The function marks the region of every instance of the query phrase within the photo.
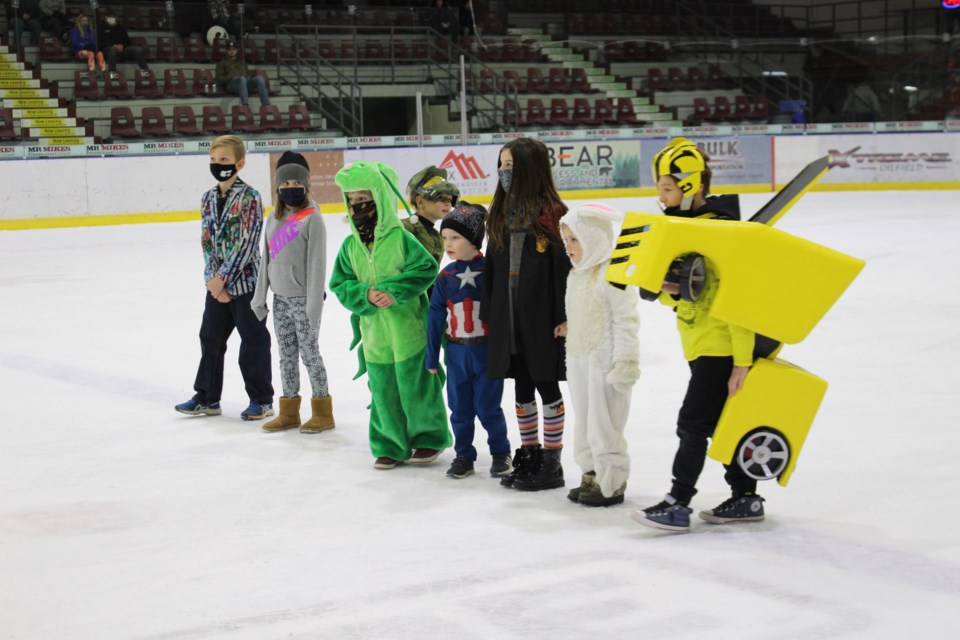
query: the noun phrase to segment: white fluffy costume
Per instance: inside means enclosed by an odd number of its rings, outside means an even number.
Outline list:
[[[632,388],[640,376],[639,363],[638,332],[640,324],[637,287],[618,288],[608,283],[604,276],[614,246],[616,230],[623,218],[617,210],[603,204],[591,203],[580,206],[559,220],[579,241],[583,255],[568,276],[565,304],[568,324],[566,342],[567,377],[575,413],[574,456],[584,474],[596,472],[596,480],[604,497],[610,497],[624,486],[629,476],[630,464],[626,441],[623,434],[629,411]]]

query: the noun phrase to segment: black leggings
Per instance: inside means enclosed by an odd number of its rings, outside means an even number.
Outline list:
[[[546,404],[562,398],[558,381],[534,381],[530,373],[523,354],[512,355],[511,362],[511,368],[515,375],[515,389],[516,403],[525,404],[535,401],[535,391],[539,393],[542,403]]]

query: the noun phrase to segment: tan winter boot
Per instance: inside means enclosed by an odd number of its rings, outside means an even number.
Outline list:
[[[299,396],[293,397],[285,397],[281,396],[279,399],[279,415],[274,419],[262,426],[262,430],[268,432],[276,432],[283,431],[299,427],[301,425],[300,412],[301,399]]]
[[[300,433],[318,433],[335,428],[335,423],[332,410],[332,396],[316,397],[311,399],[312,417],[300,427]]]

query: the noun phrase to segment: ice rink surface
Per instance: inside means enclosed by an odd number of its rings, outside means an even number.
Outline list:
[[[351,381],[358,362],[349,351],[349,317],[331,295],[324,312],[320,341],[331,382],[337,429],[320,435],[268,434],[238,416],[247,403],[236,361],[239,336],[231,338],[221,417],[191,418],[171,408],[192,395],[204,292],[198,222],[0,233],[0,382],[4,403],[0,474],[0,639],[76,640],[444,638],[471,639],[735,638],[739,640],[955,638],[960,617],[960,531],[957,404],[960,397],[960,300],[953,280],[960,269],[957,192],[810,193],[777,226],[868,261],[864,272],[803,343],[785,347],[781,355],[831,382],[789,488],[765,482],[766,522],[714,527],[695,518],[690,535],[660,534],[630,520],[629,511],[658,502],[669,485],[676,416],[688,378],[671,312],[658,304],[642,303],[641,380],[635,389],[628,433],[633,467],[625,505],[596,510],[567,502],[566,489],[527,494],[505,489],[485,473],[489,460],[478,428],[478,475],[457,481],[444,477],[452,450],[429,467],[374,471],[367,443],[366,379]],[[727,496],[720,463],[708,459],[693,508],[711,508]],[[348,229],[341,216],[327,216],[330,263]],[[622,209],[656,211],[653,198],[606,201]],[[503,398],[513,445],[518,445],[511,383]],[[580,481],[570,450],[563,456],[568,489]],[[769,196],[744,196],[747,216]],[[572,442],[573,407],[568,403],[568,443]]]

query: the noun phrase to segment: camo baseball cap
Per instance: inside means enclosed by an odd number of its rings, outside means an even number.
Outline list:
[[[417,194],[429,201],[436,201],[449,195],[452,199],[452,205],[456,205],[460,193],[458,187],[447,180],[447,170],[430,165],[413,176],[408,183],[408,190],[412,199]]]

